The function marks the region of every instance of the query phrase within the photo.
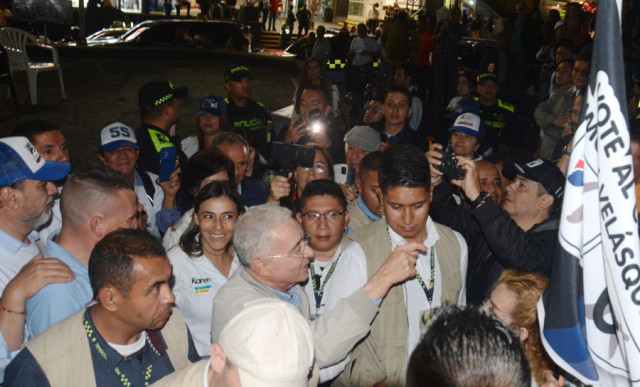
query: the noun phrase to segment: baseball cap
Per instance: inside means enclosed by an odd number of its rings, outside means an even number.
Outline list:
[[[115,122],[102,129],[98,137],[99,149],[109,152],[112,152],[124,146],[128,146],[139,149],[134,131],[131,128],[124,124],[119,122]]]
[[[464,133],[469,136],[474,137],[483,137],[485,128],[482,119],[476,114],[467,112],[462,114],[457,117],[452,127],[447,130],[452,131],[459,131]]]
[[[176,87],[170,82],[166,80],[156,80],[147,83],[139,89],[139,106],[141,107],[152,108],[160,106],[169,102],[175,98],[182,99],[188,95],[188,88],[184,87]]]
[[[488,72],[486,73],[480,74],[478,77],[478,84],[480,84],[485,81],[493,81],[497,83],[497,77],[494,73]]]
[[[344,135],[344,142],[354,147],[366,152],[373,152],[379,150],[381,145],[380,133],[368,125],[362,125],[358,126],[355,126]]]
[[[243,65],[234,64],[228,67],[227,68],[224,73],[224,82],[230,81],[234,81],[239,82],[243,80],[246,77],[253,79],[254,77],[252,76],[248,67]]]
[[[215,116],[220,116],[226,112],[226,103],[223,98],[219,97],[215,95],[211,94],[201,98],[198,104],[198,111],[196,115],[197,117],[201,116],[205,114],[211,114]]]
[[[227,323],[221,332],[219,342],[228,360],[238,368],[242,387],[268,387],[272,386],[289,387],[305,387],[309,384],[308,379],[314,358],[313,336],[308,322],[295,307],[278,299],[263,298],[246,303],[245,308]]]
[[[557,206],[564,193],[565,177],[557,166],[548,160],[542,159],[537,159],[525,164],[516,163],[511,161],[505,161],[503,168],[503,175],[510,180],[514,180],[517,175],[520,175],[527,179],[538,182],[546,189],[548,193],[552,195]]]
[[[67,162],[61,162],[47,161],[41,157],[35,148],[26,137],[17,136],[0,139],[0,187],[7,186],[18,182],[27,179],[43,181],[57,181],[66,177],[70,170],[70,164]]]

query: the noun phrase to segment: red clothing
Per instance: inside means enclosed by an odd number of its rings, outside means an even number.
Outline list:
[[[278,11],[279,5],[279,1],[277,0],[270,0],[270,11],[271,13],[276,14]]]
[[[433,39],[433,33],[430,31],[425,31],[422,37],[420,42],[420,46],[418,50],[416,61],[417,66],[421,67],[425,67],[430,66],[433,62],[429,64],[429,58],[434,54],[435,50],[435,42]]]

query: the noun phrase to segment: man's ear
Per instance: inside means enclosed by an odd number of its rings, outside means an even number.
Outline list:
[[[107,166],[107,163],[102,151],[101,150],[98,154],[98,158],[101,163],[105,166]]]
[[[104,235],[102,231],[104,218],[102,216],[98,215],[94,215],[89,221],[89,226],[92,234],[98,238],[100,239],[105,236]]]
[[[269,275],[271,271],[267,260],[259,258],[254,260],[251,264],[251,270],[257,274],[261,276],[269,276]]]
[[[302,214],[301,212],[297,212],[296,214],[296,218],[299,223],[302,224]]]
[[[359,175],[360,174],[356,174],[355,185],[354,183],[356,191],[361,195],[362,193],[362,181]]]
[[[117,289],[111,286],[107,286],[100,289],[98,293],[98,301],[103,307],[105,309],[110,312],[114,312],[118,310],[118,306],[120,299],[122,295]]]
[[[543,195],[539,198],[539,209],[542,210],[546,210],[552,206],[554,202],[554,197],[548,193]]]
[[[0,202],[3,207],[6,206],[12,209],[16,210],[18,205],[17,198],[17,190],[13,188],[7,186],[0,189]]]
[[[327,105],[325,109],[324,114],[325,117],[329,117],[330,114],[332,110],[332,105]]]
[[[434,189],[434,185],[432,184],[430,184],[429,193],[429,204],[431,204],[433,196]]]
[[[221,374],[226,366],[226,356],[223,349],[219,344],[212,344],[210,350],[210,361],[211,367],[216,374]]]

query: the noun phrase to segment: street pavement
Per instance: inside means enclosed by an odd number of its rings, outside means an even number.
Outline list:
[[[137,93],[140,86],[151,80],[162,78],[169,80],[177,86],[188,86],[190,93],[181,103],[181,118],[177,125],[177,133],[183,137],[192,133],[195,128],[196,105],[200,97],[209,94],[226,95],[223,80],[224,69],[231,63],[241,63],[243,59],[247,60],[255,77],[253,84],[253,97],[263,103],[273,112],[291,104],[294,91],[293,79],[299,78],[299,72],[289,63],[276,64],[272,62],[263,67],[255,55],[237,54],[231,57],[220,56],[220,60],[146,60],[61,58],[67,100],[62,100],[56,72],[41,73],[38,77],[38,104],[33,107],[29,101],[28,88],[25,72],[17,72],[14,80],[19,102],[19,112],[7,97],[7,87],[0,84],[0,136],[7,136],[14,126],[28,120],[37,119],[47,120],[60,125],[68,142],[73,162],[94,162],[97,148],[97,135],[103,127],[117,120],[135,128],[140,123],[137,101]]]

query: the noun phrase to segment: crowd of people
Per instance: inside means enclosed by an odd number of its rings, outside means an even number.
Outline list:
[[[457,54],[450,55],[459,38],[459,11],[455,9],[421,36],[433,39],[431,58],[425,67],[407,60],[397,39],[410,41],[400,24],[409,22],[401,11],[382,35],[390,46],[382,55],[380,44],[361,23],[349,49],[350,64],[346,85],[335,86],[326,75],[324,54],[307,59],[293,97],[294,114],[276,128],[269,111],[252,96],[253,75],[247,65],[231,65],[224,71],[224,95],[210,94],[198,99],[192,135],[180,140],[174,131],[188,89],[164,80],[149,81],[138,90],[140,121],[136,129],[117,121],[99,131],[95,162],[72,167],[64,134],[54,122],[26,121],[0,142],[0,365],[6,386],[146,386],[267,386],[580,385],[553,363],[543,348],[536,308],[547,284],[556,247],[566,169],[590,71],[589,36],[573,28],[575,7],[570,5],[566,21],[556,21],[540,72],[550,83],[531,83],[536,77],[511,78],[502,66],[522,66],[516,57],[503,58],[500,46],[486,66],[458,74]],[[522,98],[529,86],[545,91],[531,119],[540,128],[531,145],[521,114],[499,95]],[[514,28],[504,35],[505,42],[520,41],[533,23],[520,2]],[[635,182],[640,187],[640,122],[632,115],[630,129]],[[385,88],[367,89],[372,63],[382,56],[390,79]],[[371,14],[369,26],[376,29],[380,15]],[[343,103],[344,92],[353,94],[349,106]],[[521,94],[504,91],[517,85]]]

